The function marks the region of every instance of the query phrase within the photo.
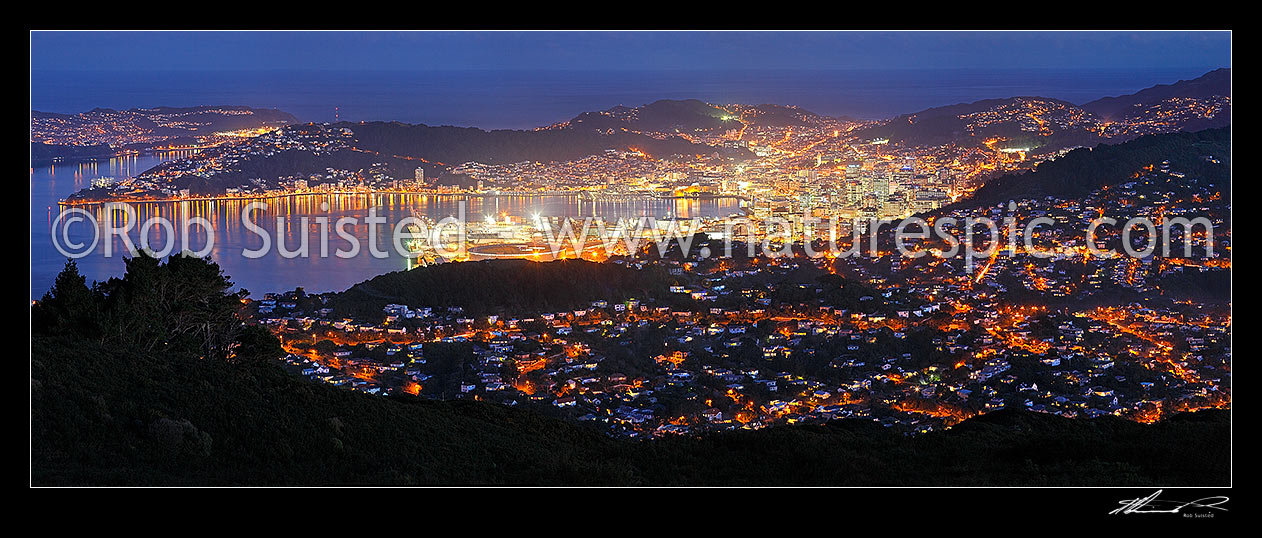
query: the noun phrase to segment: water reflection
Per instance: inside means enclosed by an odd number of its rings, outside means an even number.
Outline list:
[[[411,260],[395,252],[393,226],[406,217],[417,215],[437,221],[458,214],[463,203],[467,222],[507,216],[528,219],[540,214],[545,217],[664,218],[722,217],[739,211],[739,201],[732,199],[677,199],[585,200],[578,196],[483,196],[364,193],[360,194],[304,194],[256,200],[229,199],[176,202],[141,202],[129,204],[134,213],[99,205],[86,208],[98,221],[129,230],[124,237],[103,238],[93,253],[77,261],[81,271],[91,280],[101,280],[121,274],[128,241],[134,246],[142,246],[140,225],[155,216],[176,223],[176,246],[197,252],[206,246],[205,232],[193,225],[184,242],[180,223],[203,218],[215,232],[210,255],[238,285],[256,292],[289,289],[299,285],[312,292],[340,290],[379,274],[412,267]],[[48,219],[35,224],[37,173],[32,173],[32,296],[42,295],[65,260],[53,247],[50,235],[56,212],[56,198],[47,211]],[[49,168],[50,185],[72,176],[73,188],[42,186],[46,198],[67,190],[66,195],[100,175],[123,174],[150,163],[120,163],[78,167],[66,173]],[[144,231],[150,250],[160,251],[166,248],[172,232],[156,225]],[[85,225],[70,228],[67,233],[70,240],[91,242],[94,233]],[[286,257],[279,252],[278,245],[294,251],[305,239],[309,248],[307,257]],[[268,254],[252,260],[242,254],[265,247],[262,234],[274,241]],[[354,246],[339,233],[355,238],[360,250],[353,258],[336,257],[337,250],[348,251]],[[372,210],[386,221],[372,232],[366,220]],[[253,205],[248,217],[260,230],[248,229],[242,219],[242,212]],[[356,218],[357,222],[337,230],[334,224],[342,217]],[[321,253],[321,237],[327,237],[327,248]],[[371,254],[373,250],[386,253],[381,259]]]

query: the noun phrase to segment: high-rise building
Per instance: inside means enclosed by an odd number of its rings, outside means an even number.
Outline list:
[[[879,198],[883,199],[888,197],[890,193],[890,181],[888,177],[880,176],[872,177],[871,184],[871,193]]]
[[[856,204],[865,194],[864,185],[863,181],[847,181],[845,185],[845,199],[847,204]]]
[[[422,167],[417,167],[415,170],[415,181],[419,183],[424,183],[424,171]]]

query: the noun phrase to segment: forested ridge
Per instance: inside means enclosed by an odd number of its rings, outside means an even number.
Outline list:
[[[1100,144],[1093,148],[1078,148],[1059,158],[1041,163],[1032,171],[1009,174],[990,180],[970,197],[947,207],[973,207],[1003,203],[1007,201],[1052,196],[1063,198],[1080,197],[1100,187],[1125,183],[1146,167],[1157,166],[1167,160],[1171,169],[1184,173],[1190,178],[1218,186],[1225,194],[1230,192],[1231,127],[1223,127],[1201,131],[1148,135],[1120,144]]]

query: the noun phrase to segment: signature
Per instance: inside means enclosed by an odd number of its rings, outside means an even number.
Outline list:
[[[1225,511],[1228,510],[1221,505],[1229,500],[1226,496],[1213,496],[1185,502],[1180,501],[1161,500],[1157,498],[1162,494],[1163,490],[1158,490],[1145,497],[1119,501],[1120,506],[1108,513],[1113,514],[1158,513],[1175,514],[1186,508],[1211,509]]]

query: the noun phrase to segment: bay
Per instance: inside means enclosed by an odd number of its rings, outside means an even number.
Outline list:
[[[85,208],[94,219],[124,229],[130,220],[134,225],[126,235],[134,248],[143,244],[137,224],[159,216],[177,224],[175,236],[180,236],[179,224],[189,217],[205,218],[215,233],[209,255],[237,285],[256,294],[302,287],[309,292],[339,291],[379,274],[408,269],[413,263],[394,249],[393,225],[410,216],[423,216],[435,221],[464,212],[465,221],[478,222],[489,216],[500,219],[506,216],[528,219],[538,214],[546,217],[665,218],[722,217],[739,211],[738,199],[664,199],[648,198],[612,201],[589,201],[578,196],[556,195],[487,196],[357,193],[353,194],[306,194],[254,200],[241,199],[176,202],[140,202],[127,204],[134,209],[134,222],[122,210],[108,211],[100,205]],[[90,245],[95,234],[87,224],[68,225],[57,221],[60,209],[57,202],[101,176],[133,176],[179,153],[125,157],[31,169],[31,298],[39,298],[48,289],[67,259],[54,243]],[[107,245],[103,238],[87,255],[75,261],[90,282],[122,275],[128,244],[122,237],[113,237]],[[252,201],[267,206],[247,213],[272,243],[266,255],[253,259],[245,256],[246,251],[260,250],[264,240],[242,223],[242,213]],[[360,244],[359,254],[348,258],[337,257],[337,250],[349,251],[354,245],[338,236],[333,225],[343,217],[356,219],[357,224],[344,228]],[[188,244],[177,241],[176,245],[196,252],[207,244],[199,228],[192,227]],[[165,248],[167,231],[155,226],[147,230],[152,251]],[[290,252],[301,246],[303,235],[308,241],[307,256],[285,257],[278,247],[281,241]],[[372,210],[386,221],[371,234],[366,219]],[[376,257],[370,252],[369,237],[386,257]],[[329,238],[326,253],[320,253],[321,234]],[[318,219],[326,216],[330,227],[324,228]]]

